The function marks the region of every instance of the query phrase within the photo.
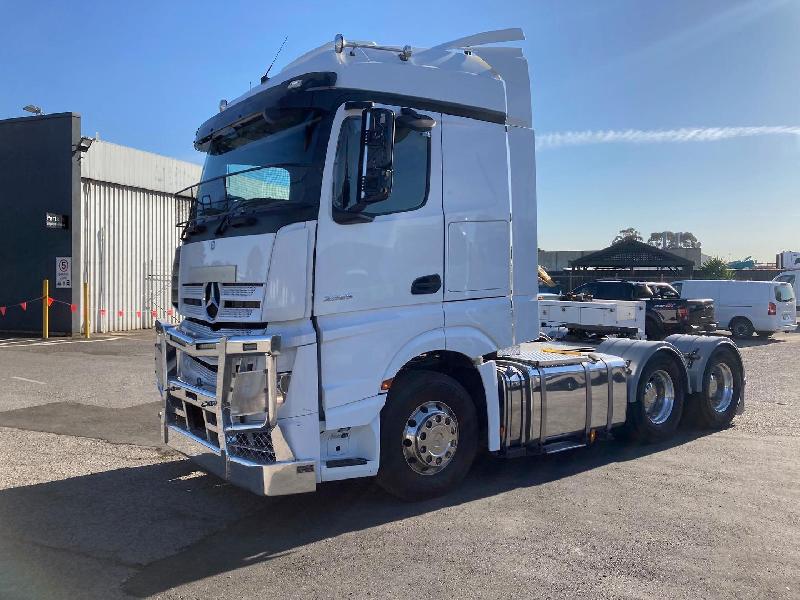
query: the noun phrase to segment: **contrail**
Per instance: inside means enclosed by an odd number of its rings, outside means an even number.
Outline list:
[[[598,130],[545,133],[536,137],[536,149],[543,149],[605,143],[675,143],[716,141],[734,138],[771,135],[791,135],[800,136],[800,127],[792,126],[760,126],[756,127],[683,128],[668,130]]]

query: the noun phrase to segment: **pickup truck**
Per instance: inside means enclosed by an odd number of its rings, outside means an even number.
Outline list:
[[[717,324],[715,319],[713,299],[682,299],[679,294],[671,285],[664,283],[617,280],[600,280],[584,284],[575,289],[573,293],[591,295],[594,299],[613,300],[644,300],[646,305],[645,330],[647,339],[659,340],[672,333],[694,333],[717,330]]]

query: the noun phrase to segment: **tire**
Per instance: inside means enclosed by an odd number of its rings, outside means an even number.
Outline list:
[[[735,415],[743,387],[743,372],[737,356],[733,351],[727,348],[719,348],[710,356],[703,378],[703,393],[693,395],[689,403],[689,409],[695,424],[701,427],[715,429],[721,429],[729,426]]]
[[[645,327],[645,333],[647,340],[660,340],[664,339],[665,335],[664,329],[660,324],[655,318],[650,317],[646,318]]]
[[[762,331],[758,331],[757,333],[758,337],[763,339],[767,339],[771,338],[774,334],[774,332]]]
[[[443,495],[453,489],[468,473],[478,449],[478,423],[476,409],[471,397],[461,384],[451,377],[437,372],[420,370],[412,371],[397,378],[393,384],[381,415],[381,433],[380,465],[377,477],[378,484],[388,492],[404,500],[415,501]],[[436,437],[435,446],[425,445],[434,438],[429,436],[431,430]]]
[[[682,416],[686,394],[683,369],[673,357],[663,353],[656,353],[648,362],[641,373],[637,387],[635,403],[629,403],[624,433],[633,440],[645,443],[653,443],[667,440],[675,433]],[[658,400],[659,396],[663,397],[662,402]],[[667,401],[667,396],[671,397],[671,401]]]
[[[730,330],[734,338],[741,339],[746,339],[752,337],[754,330],[752,323],[747,319],[743,317],[735,317],[730,324]]]

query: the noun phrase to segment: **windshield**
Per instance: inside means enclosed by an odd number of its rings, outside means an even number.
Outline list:
[[[289,209],[307,207],[318,202],[318,195],[309,185],[309,180],[316,180],[316,171],[322,171],[313,160],[319,137],[320,124],[322,117],[320,111],[304,109],[271,109],[225,129],[215,136],[208,145],[201,183],[189,193],[195,201],[192,211],[192,219],[200,219],[228,213],[234,210],[260,209],[271,206]]]
[[[780,284],[775,287],[775,297],[778,302],[786,302],[795,300],[793,288],[789,284]]]

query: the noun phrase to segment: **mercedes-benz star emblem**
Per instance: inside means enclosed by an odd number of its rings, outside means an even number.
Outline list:
[[[214,282],[210,282],[206,284],[204,294],[204,304],[206,312],[210,319],[214,320],[219,311],[220,305],[220,288],[218,283]]]

